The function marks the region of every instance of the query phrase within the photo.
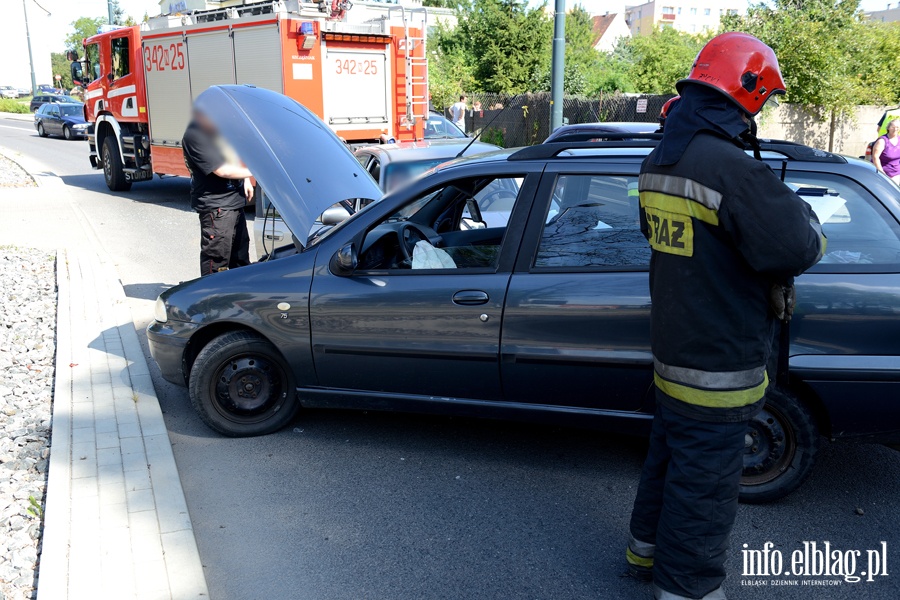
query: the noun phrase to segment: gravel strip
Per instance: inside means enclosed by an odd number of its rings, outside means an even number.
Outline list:
[[[0,188],[19,187],[35,187],[36,184],[33,178],[23,169],[18,164],[4,156],[0,155]]]
[[[21,600],[35,597],[36,573],[42,529],[42,519],[50,448],[51,406],[53,396],[56,314],[55,257],[37,250],[3,246],[0,250],[0,600]]]

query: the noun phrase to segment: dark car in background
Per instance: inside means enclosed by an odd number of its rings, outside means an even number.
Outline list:
[[[591,123],[567,125],[561,126],[551,133],[544,143],[557,142],[606,141],[612,135],[617,139],[630,139],[624,134],[635,134],[635,139],[643,135],[657,132],[660,128],[659,123],[649,122],[602,122],[598,123]]]
[[[78,99],[72,96],[57,94],[38,94],[31,99],[30,106],[30,112],[36,112],[42,105],[50,103],[81,103]]]
[[[332,132],[311,113],[292,100],[258,88],[223,86],[204,91],[197,104],[234,145],[296,236],[267,261],[180,284],[161,294],[148,335],[152,354],[166,380],[189,387],[190,401],[204,422],[223,435],[242,436],[270,433],[290,423],[302,407],[401,411],[529,420],[646,435],[654,413],[653,363],[650,345],[649,245],[640,230],[637,184],[640,165],[657,141],[559,142],[451,161],[321,233],[308,234],[317,216],[340,200],[382,197],[380,187]],[[743,501],[762,502],[788,495],[810,474],[822,439],[897,444],[900,432],[900,190],[870,164],[799,145],[766,142],[763,157],[816,210],[829,241],[823,261],[796,280],[797,303],[790,329],[790,380],[767,395],[766,406],[748,427],[741,492]],[[497,201],[505,204],[503,222],[484,218]]]
[[[83,104],[79,103],[48,103],[39,107],[34,116],[35,127],[40,137],[46,137],[50,135],[57,135],[69,140],[86,137],[86,130],[88,125],[84,118]]]

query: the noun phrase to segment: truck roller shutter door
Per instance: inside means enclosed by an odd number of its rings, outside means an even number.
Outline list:
[[[227,30],[210,33],[201,33],[188,36],[188,52],[190,67],[190,73],[191,91],[194,99],[205,90],[214,85],[235,84],[232,43]]]
[[[187,63],[186,50],[181,34],[174,36],[144,40],[143,47],[149,120],[151,137],[154,144],[161,145],[179,145],[191,114],[192,101]]]
[[[234,29],[233,36],[236,80],[236,84],[248,84],[278,92],[283,93],[281,44],[277,27],[273,25]]]
[[[335,128],[345,130],[389,127],[391,118],[388,81],[390,81],[389,65],[384,47],[379,45],[377,49],[367,50],[354,48],[328,47],[326,51],[326,58],[323,66],[325,90],[325,122]]]

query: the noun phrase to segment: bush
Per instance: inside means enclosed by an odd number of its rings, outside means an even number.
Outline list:
[[[18,100],[6,98],[2,98],[0,101],[0,112],[26,114],[30,112],[28,105],[23,103]]]

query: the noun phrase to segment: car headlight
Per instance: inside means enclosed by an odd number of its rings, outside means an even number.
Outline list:
[[[74,125],[74,129],[85,129],[87,128],[87,124],[85,123],[81,124],[76,124]]]
[[[162,298],[158,298],[155,305],[154,313],[154,317],[157,322],[164,323],[168,321],[166,305]]]

